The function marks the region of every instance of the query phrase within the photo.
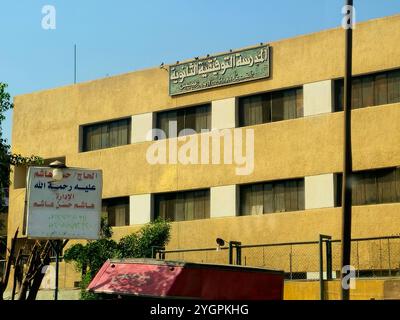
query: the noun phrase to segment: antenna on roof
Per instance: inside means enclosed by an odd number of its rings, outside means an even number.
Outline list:
[[[74,84],[76,84],[77,78],[77,47],[75,43],[74,48]]]

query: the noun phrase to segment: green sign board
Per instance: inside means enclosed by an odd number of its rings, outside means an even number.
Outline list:
[[[209,57],[169,66],[169,94],[172,96],[222,86],[250,81],[269,77],[270,73],[270,52],[268,44],[256,47]]]

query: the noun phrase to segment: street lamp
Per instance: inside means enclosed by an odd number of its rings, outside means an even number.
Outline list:
[[[56,267],[54,296],[54,300],[58,300],[58,293],[59,265],[59,257],[62,250],[68,241],[68,240],[64,241],[60,240],[49,240],[50,244],[53,250],[55,251],[56,255]],[[66,166],[65,164],[57,160],[49,164],[49,168],[53,168],[52,175],[52,176],[55,181],[59,181],[63,179],[63,169],[67,167]]]
[[[63,168],[66,168],[66,165],[63,163],[57,160],[49,164],[49,167],[53,168],[52,175],[53,179],[57,181],[58,181],[62,180],[63,176]]]
[[[236,263],[237,265],[241,265],[241,242],[237,241],[229,241],[229,264],[233,264],[233,249],[236,248]],[[222,246],[224,246],[226,241],[225,240],[221,238],[217,238],[216,240],[217,246],[217,251],[219,251]]]

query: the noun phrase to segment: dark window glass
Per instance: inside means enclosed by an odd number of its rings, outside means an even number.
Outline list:
[[[354,109],[371,106],[376,106],[391,103],[396,103],[400,102],[400,70],[391,71],[362,76],[353,77],[352,90],[352,108]],[[344,97],[344,82],[342,78],[335,81],[335,111],[343,111]]]
[[[335,188],[335,206],[337,207],[341,207],[342,205],[342,187],[343,183],[342,181],[343,177],[342,173],[337,173],[339,174],[335,174],[336,181]]]
[[[113,147],[123,145],[130,144],[130,135],[131,119],[123,119],[119,120],[95,124],[91,125],[87,125],[83,127],[83,137],[82,150],[83,152]]]
[[[386,169],[381,169],[356,172],[353,174],[352,183],[352,205],[364,205],[400,202],[400,168],[384,168]],[[341,190],[342,180],[342,173],[335,175],[337,176],[336,205],[341,207],[342,200]]]
[[[243,185],[240,188],[240,215],[253,215],[277,212],[284,212],[304,210],[304,179],[291,179],[293,180],[280,181]]]
[[[303,116],[303,92],[302,88],[297,88],[295,89],[291,89],[261,94],[245,97],[239,99],[239,126],[248,126],[271,122],[297,118]]]
[[[210,218],[210,193],[208,189],[204,190],[188,191],[170,193],[156,194],[154,198],[155,210],[155,218],[160,217],[163,219],[171,221],[184,221]]]
[[[117,198],[105,199],[102,202],[102,216],[106,218],[108,223],[112,226],[125,226],[129,225],[129,197],[121,197]]]
[[[157,128],[163,130],[165,133],[167,138],[173,137],[174,132],[169,130],[170,122],[176,122],[177,135],[184,129],[191,129],[198,133],[202,130],[211,130],[211,108],[210,104],[206,104],[208,105],[204,105],[179,109],[177,110],[165,111],[157,113]]]

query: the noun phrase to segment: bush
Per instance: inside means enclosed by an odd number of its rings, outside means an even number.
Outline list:
[[[124,259],[125,258],[152,258],[152,247],[164,247],[168,242],[170,238],[170,224],[164,220],[158,219],[153,222],[147,224],[137,232],[122,238],[119,243],[107,238],[112,235],[111,227],[102,222],[102,232],[103,238],[95,241],[90,241],[85,245],[79,244],[75,244],[65,251],[64,258],[67,262],[73,261],[77,267],[82,271],[81,292],[81,299],[88,300],[102,299],[104,296],[87,292],[86,288],[105,262],[109,259],[116,258]]]

